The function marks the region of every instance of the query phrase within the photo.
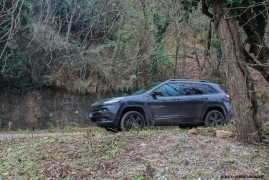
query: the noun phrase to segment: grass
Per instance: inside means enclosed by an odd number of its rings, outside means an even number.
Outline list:
[[[64,133],[81,132],[85,132],[93,130],[95,127],[88,126],[86,127],[82,127],[68,126],[64,126],[62,127],[55,127],[47,129],[34,129],[36,130],[30,129],[22,129],[14,130],[2,129],[0,132],[0,133],[5,134],[23,134],[40,133]],[[101,130],[100,128],[99,132]]]
[[[100,131],[104,131],[106,130],[97,127],[91,126],[83,127],[75,126],[71,126],[65,125],[67,126],[59,127],[54,127],[47,129],[19,129],[15,130],[3,129],[0,130],[0,133],[5,134],[30,134],[35,133],[33,134],[44,133],[65,133],[82,132],[95,131],[96,129],[96,132]],[[189,127],[169,126],[152,126],[144,128],[141,132],[141,130],[132,130],[127,133],[147,133],[149,129],[151,131],[166,130],[175,130],[180,131],[188,129],[194,127]],[[215,127],[207,127],[199,126],[195,128],[198,130],[205,131],[209,131],[217,129],[230,130],[234,129],[233,128],[231,124],[228,125]]]
[[[208,133],[215,129],[203,128],[197,128],[199,135],[191,135],[187,134],[188,129],[158,127],[140,131],[134,130],[127,132],[112,133],[100,128],[94,127],[79,129],[79,132],[86,131],[85,135],[71,136],[40,137],[25,139],[20,139],[0,141],[0,175],[1,179],[110,179],[186,179],[201,178],[210,179],[228,174],[234,175],[246,174],[246,173],[268,177],[268,150],[261,146],[248,145],[239,143],[233,139],[219,139]],[[78,130],[74,127],[71,131]]]

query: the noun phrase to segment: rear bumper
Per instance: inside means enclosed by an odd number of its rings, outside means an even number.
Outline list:
[[[229,122],[232,118],[234,116],[234,112],[233,114],[231,106],[230,101],[228,101],[224,102],[224,103],[226,110],[226,114],[225,118],[226,116],[226,121]]]
[[[234,113],[230,110],[231,111],[228,111],[226,118],[227,123],[228,122],[234,117]]]

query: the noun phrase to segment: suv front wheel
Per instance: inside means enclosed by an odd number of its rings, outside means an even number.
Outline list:
[[[120,129],[123,131],[127,131],[133,129],[142,129],[145,125],[145,120],[142,114],[136,111],[130,111],[126,113],[125,113],[122,118],[120,124]]]
[[[216,110],[211,110],[213,111],[209,111],[206,116],[205,119],[205,126],[221,126],[225,124],[225,119],[223,115],[220,111]]]

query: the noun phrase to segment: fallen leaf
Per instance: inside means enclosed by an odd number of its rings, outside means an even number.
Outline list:
[[[64,178],[68,175],[68,171],[66,167],[61,167],[60,176],[60,177]]]
[[[9,172],[5,172],[0,175],[4,176],[8,176],[9,174]]]

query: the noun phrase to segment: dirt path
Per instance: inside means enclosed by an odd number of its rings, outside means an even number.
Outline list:
[[[75,132],[73,133],[41,133],[25,134],[0,134],[0,140],[5,140],[21,138],[29,138],[40,137],[55,136],[53,137],[58,136],[77,136],[86,135],[86,132]]]

